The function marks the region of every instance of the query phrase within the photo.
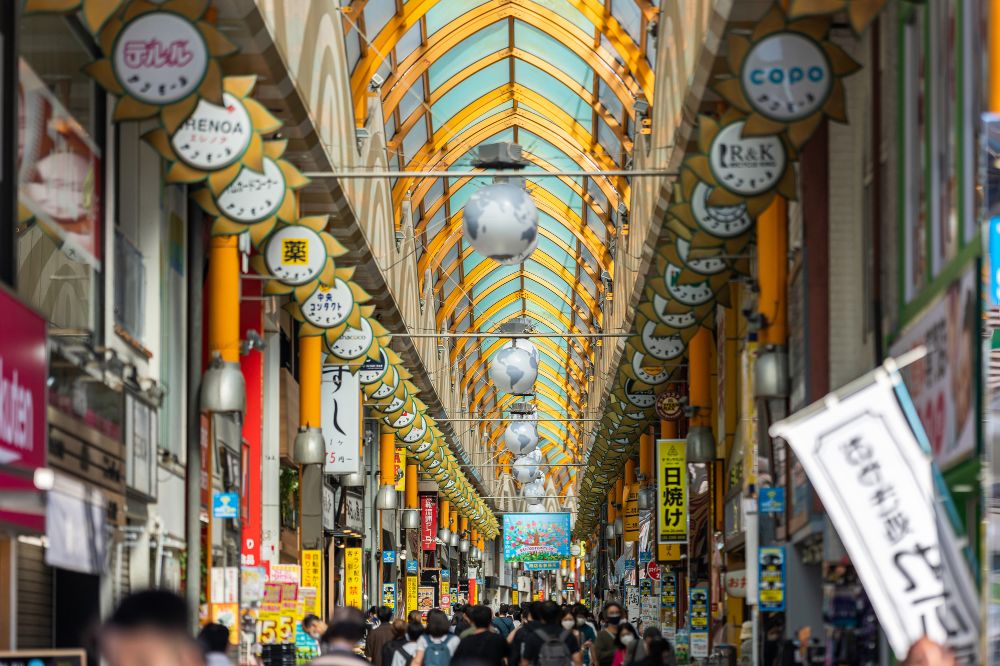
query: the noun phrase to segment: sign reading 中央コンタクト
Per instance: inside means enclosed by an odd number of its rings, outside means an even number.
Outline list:
[[[321,423],[326,455],[324,467],[324,474],[348,474],[360,472],[361,460],[361,393],[360,384],[356,375],[352,375],[350,368],[343,366],[324,366],[322,372]]]
[[[878,369],[837,395],[827,396],[821,404],[772,425],[770,435],[787,441],[801,463],[839,535],[878,616],[879,624],[898,659],[904,659],[913,643],[924,636],[952,648],[960,664],[976,663],[980,627],[977,589],[958,544],[950,518],[935,489],[935,470],[921,440],[926,437],[918,422],[911,423],[917,412],[898,375]]]
[[[687,543],[687,482],[686,441],[678,439],[661,439],[656,442],[657,459],[658,513],[657,528],[658,543]]]

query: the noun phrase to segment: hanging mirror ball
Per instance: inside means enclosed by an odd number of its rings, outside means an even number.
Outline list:
[[[464,207],[463,216],[464,236],[477,252],[504,265],[514,265],[522,262],[534,251],[538,243],[538,210],[528,192],[520,186],[501,182],[482,187],[470,197]]]
[[[512,467],[512,473],[515,479],[520,483],[525,484],[529,483],[534,479],[538,469],[537,463],[531,457],[523,456],[514,461]]]
[[[490,377],[494,384],[501,392],[518,394],[522,395],[530,393],[533,389],[538,373],[538,351],[534,344],[527,339],[519,338],[511,341],[500,349],[490,361],[489,372]]]
[[[536,428],[533,423],[526,421],[514,421],[509,424],[504,434],[504,441],[507,448],[516,456],[524,455],[532,452],[536,450],[538,443],[538,436]]]

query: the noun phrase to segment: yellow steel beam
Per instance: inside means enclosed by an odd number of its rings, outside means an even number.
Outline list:
[[[383,85],[386,112],[393,110],[407,89],[435,62],[454,46],[488,25],[512,17],[538,28],[563,44],[591,66],[594,70],[620,98],[633,97],[639,92],[640,82],[652,84],[652,69],[644,61],[635,76],[591,35],[571,24],[554,12],[535,3],[522,0],[490,0],[458,17],[428,37],[425,43],[396,65],[394,74]],[[429,0],[418,0],[406,3],[401,14],[397,14],[372,41],[372,45],[356,66],[351,81],[356,117],[363,120],[368,84],[381,65],[383,56],[387,56],[399,40],[434,4]],[[625,61],[633,62],[629,49],[644,60],[638,48],[628,38],[629,47],[620,42],[620,32],[614,29],[618,22],[611,18],[600,21],[602,27],[608,30],[607,38]],[[580,0],[590,5],[593,16],[604,13],[596,0]],[[647,88],[648,99],[652,99],[652,85]]]

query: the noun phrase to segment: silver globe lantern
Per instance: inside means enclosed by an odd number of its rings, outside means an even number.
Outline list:
[[[533,459],[523,456],[514,461],[512,465],[512,472],[515,479],[520,483],[531,483],[534,479],[538,470],[537,464]]]
[[[384,485],[380,487],[376,497],[376,508],[379,510],[395,510],[398,505],[398,499],[396,490],[394,486]]]
[[[538,351],[534,344],[523,338],[516,338],[507,343],[492,357],[489,367],[489,376],[499,391],[506,393],[512,393],[516,395],[524,395],[532,393],[538,372]]]
[[[453,532],[450,537],[449,542],[452,547],[458,547],[460,542],[459,534]]]
[[[615,538],[616,534],[615,533],[615,527],[613,523],[607,525],[605,529],[605,533],[606,539],[610,540]]]
[[[535,500],[539,503],[531,504],[530,501],[532,500],[528,500],[529,504],[527,508],[527,513],[542,513],[546,512],[546,507],[542,504],[540,500]]]
[[[539,479],[533,482],[524,486],[522,490],[522,494],[529,505],[537,505],[541,503],[545,493],[544,485]]]
[[[510,183],[499,182],[481,188],[471,196],[464,206],[463,215],[464,236],[477,252],[505,265],[519,264],[529,257],[538,245],[538,210],[529,193],[523,188]]]
[[[462,538],[459,542],[459,551],[464,554],[469,552],[471,543],[468,538]]]
[[[440,528],[438,532],[438,539],[446,545],[450,543],[451,531],[447,528]]]
[[[622,536],[624,532],[623,518],[617,517],[614,522],[614,530],[615,536]]]
[[[529,454],[537,448],[539,439],[536,426],[533,422],[517,420],[510,423],[507,427],[504,434],[504,442],[508,450],[516,456]]]

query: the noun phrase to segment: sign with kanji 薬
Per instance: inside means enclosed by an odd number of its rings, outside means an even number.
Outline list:
[[[966,562],[959,549],[951,520],[938,492],[944,482],[932,467],[930,444],[899,374],[879,368],[838,394],[827,395],[822,402],[772,426],[769,434],[787,440],[810,479],[851,559],[897,659],[904,659],[913,643],[925,636],[954,650],[958,663],[977,663],[980,625],[976,589]]]
[[[681,439],[659,439],[657,443],[657,482],[659,503],[657,529],[658,543],[687,543],[687,482],[686,441]]]

